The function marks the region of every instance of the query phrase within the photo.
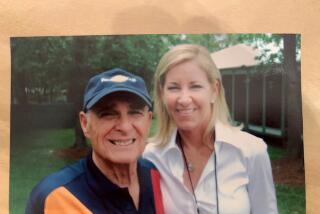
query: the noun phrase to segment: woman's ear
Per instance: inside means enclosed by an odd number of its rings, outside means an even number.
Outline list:
[[[157,92],[162,103],[165,108],[166,106],[166,105],[164,97],[164,85],[159,85],[158,89],[157,87]]]
[[[213,104],[216,100],[220,93],[221,85],[219,80],[215,80],[213,84],[212,85],[213,92],[213,96],[210,102]]]
[[[158,89],[157,87],[157,92],[159,96],[161,99],[162,101],[163,99],[163,87],[165,86],[159,85]]]
[[[81,127],[84,134],[88,139],[90,137],[89,130],[89,122],[87,116],[85,112],[81,111],[79,114],[79,118]]]

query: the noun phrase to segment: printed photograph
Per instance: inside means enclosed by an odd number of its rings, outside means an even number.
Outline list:
[[[303,135],[301,97],[301,34],[201,34],[185,34],[80,36],[12,37],[10,41],[11,49],[11,108],[9,209],[11,214],[26,213],[40,213],[55,211],[70,213],[201,213],[250,213],[254,214],[287,213],[306,213]]]

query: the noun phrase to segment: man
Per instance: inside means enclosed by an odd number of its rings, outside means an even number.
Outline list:
[[[158,172],[152,163],[140,157],[145,147],[145,144],[152,118],[152,104],[143,79],[121,69],[116,68],[102,73],[91,78],[87,86],[84,97],[83,111],[79,114],[81,126],[85,136],[91,141],[92,151],[90,155],[74,164],[46,177],[33,189],[26,208],[26,213],[149,213],[163,213],[163,209]]]

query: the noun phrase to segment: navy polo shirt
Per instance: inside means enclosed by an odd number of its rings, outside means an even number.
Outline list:
[[[97,168],[92,159],[91,154],[85,158],[70,166],[66,167],[59,171],[43,179],[33,190],[28,201],[26,211],[27,214],[34,213],[108,213],[122,214],[143,213],[149,214],[158,213],[163,213],[163,207],[160,186],[160,175],[156,168],[150,161],[140,158],[137,166],[140,189],[139,202],[139,209],[137,210],[127,188],[121,188],[113,183],[103,175],[101,171]]]

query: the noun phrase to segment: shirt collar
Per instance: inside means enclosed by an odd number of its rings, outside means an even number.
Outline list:
[[[169,143],[168,142],[167,146],[165,146],[161,152],[161,155],[165,155],[171,151],[180,151],[180,150],[176,142],[177,130],[178,129],[175,129],[172,134],[170,138]]]
[[[229,144],[233,146],[238,149],[241,149],[239,143],[239,139],[237,139],[237,135],[234,133],[239,129],[236,127],[231,127],[230,125],[226,125],[219,121],[217,121],[215,125],[215,140],[216,142]],[[168,145],[164,147],[161,153],[163,155],[165,155],[171,151],[180,150],[177,144],[176,143],[177,129],[175,129],[172,134],[169,141]]]
[[[219,121],[217,121],[215,125],[215,141],[224,143],[229,144],[237,148],[237,149],[241,149],[239,143],[239,137],[236,133],[239,129],[240,128],[229,126],[231,125],[226,125]]]
[[[123,189],[113,183],[108,179],[105,176],[98,168],[94,163],[92,159],[92,153],[86,157],[86,165],[87,169],[86,172],[89,185],[90,185],[95,192],[99,195],[106,195],[111,193],[112,192],[118,191],[122,189]]]
[[[102,199],[112,200],[110,203],[114,203],[116,201],[122,206],[126,206],[127,201],[132,201],[129,193],[128,188],[122,188],[115,184],[110,181],[98,168],[95,164],[92,159],[92,153],[85,158],[85,160],[87,181],[89,185],[96,194]],[[140,189],[139,200],[139,208],[137,213],[151,213],[154,208],[154,204],[149,202],[154,202],[153,195],[152,182],[150,176],[150,171],[148,166],[149,162],[147,163],[142,159],[138,159],[137,164],[138,176]],[[133,203],[131,207],[134,207]]]

